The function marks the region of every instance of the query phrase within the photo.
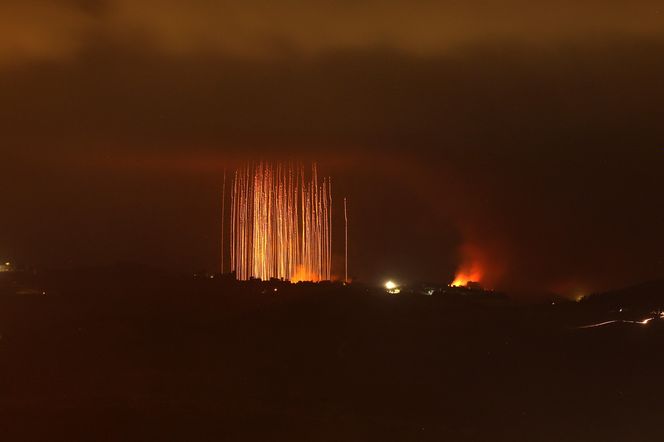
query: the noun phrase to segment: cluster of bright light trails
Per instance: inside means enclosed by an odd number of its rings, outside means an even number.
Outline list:
[[[271,164],[260,162],[236,170],[231,190],[230,251],[231,270],[235,271],[237,279],[244,280],[255,278],[265,280],[276,278],[294,281],[318,281],[331,279],[332,236],[332,203],[331,182],[329,178],[318,179],[317,164],[312,164],[310,174],[305,173],[303,165],[283,164]]]

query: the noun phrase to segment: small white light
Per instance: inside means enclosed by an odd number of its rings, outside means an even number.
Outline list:
[[[387,292],[388,293],[392,294],[396,294],[400,293],[400,289],[396,283],[390,280],[385,283],[384,286]]]

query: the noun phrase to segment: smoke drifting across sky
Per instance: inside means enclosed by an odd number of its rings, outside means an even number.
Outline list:
[[[113,1],[4,1],[0,6],[0,147],[3,157],[0,167],[6,189],[0,221],[0,253],[38,264],[111,262],[120,258],[186,269],[217,268],[218,220],[215,216],[222,169],[258,157],[316,159],[335,180],[335,195],[348,195],[351,203],[352,274],[365,280],[393,277],[449,281],[469,249],[484,262],[486,283],[510,289],[563,291],[569,295],[664,276],[664,209],[661,203],[664,133],[662,128],[664,20],[659,2],[416,2],[394,1],[370,2],[242,2],[117,0]]]
[[[414,54],[435,55],[469,44],[508,40],[546,45],[567,40],[592,39],[606,35],[661,36],[664,22],[661,2],[645,0],[631,2],[594,0],[582,2],[567,0],[534,3],[522,0],[440,1],[307,1],[288,0],[277,3],[265,0],[229,1],[192,0],[185,2],[174,0],[61,0],[57,2],[22,0],[6,0],[0,7],[3,35],[0,58],[6,62],[36,58],[57,58],[74,54],[87,47],[98,37],[122,43],[132,42],[176,55],[206,52],[271,58],[289,52],[313,54],[333,50],[352,50],[385,47]]]

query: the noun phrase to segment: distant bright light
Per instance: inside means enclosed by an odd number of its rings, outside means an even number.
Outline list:
[[[401,290],[396,283],[390,280],[385,283],[384,286],[387,292],[391,294],[397,294],[401,292]]]
[[[9,262],[5,262],[5,266],[11,266],[11,263]]]

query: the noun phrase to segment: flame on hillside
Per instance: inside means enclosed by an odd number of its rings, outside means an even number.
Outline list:
[[[450,286],[467,286],[469,282],[482,283],[485,275],[485,268],[483,255],[479,249],[472,245],[466,244],[461,247],[460,252],[462,256],[462,261],[455,275],[454,279],[450,284]]]

